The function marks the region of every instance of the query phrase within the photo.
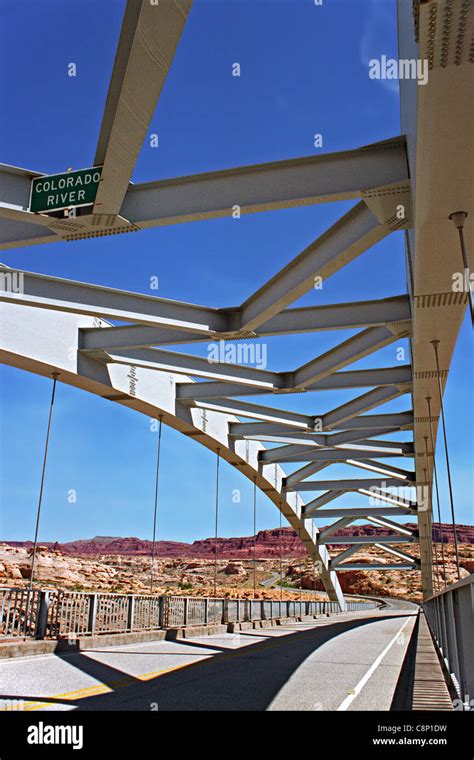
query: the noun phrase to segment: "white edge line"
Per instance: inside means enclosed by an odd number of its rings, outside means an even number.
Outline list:
[[[382,661],[385,656],[397,640],[404,628],[411,620],[412,616],[409,616],[397,633],[382,652],[373,663],[369,669],[358,683],[354,689],[354,692],[348,695],[337,709],[337,711],[346,711],[350,705],[360,692]]]

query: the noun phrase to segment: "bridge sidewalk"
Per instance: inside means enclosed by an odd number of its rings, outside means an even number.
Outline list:
[[[412,693],[410,709],[414,711],[453,711],[452,698],[449,691],[444,673],[424,613],[420,612],[418,625]]]

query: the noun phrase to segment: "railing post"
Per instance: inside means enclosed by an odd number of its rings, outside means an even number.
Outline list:
[[[183,622],[184,628],[187,624],[188,618],[188,598],[184,596],[184,605],[183,618]]]
[[[445,597],[445,593],[439,597],[440,601],[441,634],[440,644],[442,651],[442,655],[447,664],[449,660],[449,652],[447,635],[446,628],[446,614]]]
[[[455,591],[448,591],[445,602],[446,606],[446,629],[448,645],[448,656],[450,668],[450,672],[454,673],[460,685],[461,679],[458,650],[455,624],[454,601],[454,597]]]
[[[224,624],[228,623],[228,600],[227,598],[223,600],[223,607],[221,623]]]
[[[441,597],[439,596],[435,598],[437,614],[438,614],[438,643],[441,649],[443,647],[443,633],[442,614]]]
[[[160,596],[158,600],[159,607],[158,614],[158,626],[159,628],[163,628],[163,603],[164,599]]]
[[[431,616],[431,620],[435,634],[436,639],[439,645],[441,641],[441,617],[439,601],[438,597],[435,597],[429,605]],[[434,609],[434,615],[432,614]]]
[[[134,623],[135,599],[134,595],[128,595],[127,622],[127,631],[132,633],[133,629]]]
[[[265,618],[265,604],[264,600],[261,600],[260,606],[261,608],[261,620],[264,620]]]
[[[161,598],[161,628],[168,628],[170,619],[170,600],[168,596],[166,596]]]
[[[41,591],[38,606],[35,630],[35,639],[44,639],[46,635],[48,615],[50,603],[50,591]]]
[[[89,594],[89,609],[87,630],[92,636],[95,632],[96,626],[97,602],[97,593],[93,594]]]
[[[208,626],[209,614],[209,601],[207,597],[206,597],[204,601],[204,624]]]

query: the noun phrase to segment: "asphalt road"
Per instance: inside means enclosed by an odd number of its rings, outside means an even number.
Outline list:
[[[404,610],[408,609],[415,610],[419,609],[419,605],[415,603],[396,598],[389,598],[379,597],[386,604],[388,609]]]
[[[416,609],[405,607],[341,614],[330,618],[322,617],[309,623],[294,623],[276,627],[172,642],[165,641],[101,648],[71,655],[46,655],[0,661],[1,709],[40,710],[308,710],[389,710],[416,617]]]

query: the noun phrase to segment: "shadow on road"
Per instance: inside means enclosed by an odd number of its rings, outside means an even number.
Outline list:
[[[400,611],[400,613],[330,623],[308,629],[295,631],[279,636],[265,636],[265,640],[247,644],[239,648],[226,648],[195,640],[177,640],[173,643],[202,650],[218,650],[215,655],[157,675],[145,681],[126,672],[93,659],[86,653],[65,654],[55,653],[57,657],[100,682],[97,686],[105,685],[112,690],[105,694],[87,696],[72,692],[67,700],[57,695],[43,697],[22,695],[0,695],[0,699],[72,705],[76,710],[105,711],[134,710],[139,711],[159,710],[164,711],[264,711],[302,663],[322,645],[342,634],[381,621],[408,617]],[[248,640],[260,633],[243,632],[239,634]],[[395,699],[391,709],[403,709],[400,699]],[[119,650],[127,654],[139,654],[139,652]],[[313,694],[317,699],[317,682]]]
[[[151,709],[185,711],[263,711],[269,706],[277,694],[303,662],[322,645],[341,634],[379,621],[397,619],[408,615],[401,613],[334,623],[269,639],[231,651],[224,652],[208,659],[190,664],[183,668],[154,677],[148,681],[136,681],[103,695],[85,697],[76,703],[79,710],[131,710],[146,711]],[[83,661],[68,661],[80,668]],[[190,642],[182,639],[182,645],[188,646]],[[90,659],[86,666],[90,673]],[[317,684],[315,684],[315,700],[317,696]],[[110,676],[106,682],[113,685]]]

